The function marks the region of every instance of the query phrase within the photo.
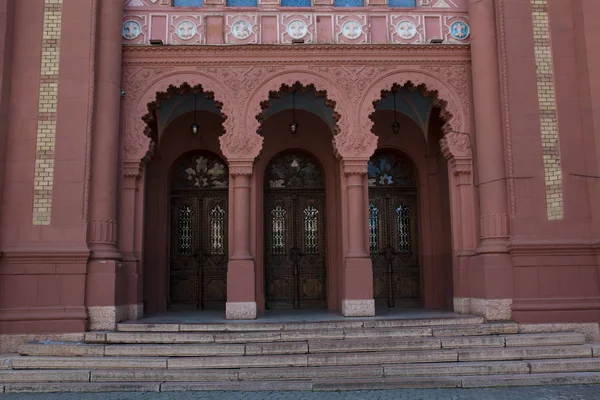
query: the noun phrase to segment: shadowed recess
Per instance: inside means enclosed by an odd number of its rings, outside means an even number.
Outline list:
[[[316,115],[324,121],[331,129],[335,135],[340,131],[337,125],[340,116],[335,110],[336,102],[327,98],[327,91],[323,90],[319,90],[312,84],[304,85],[297,81],[291,86],[282,83],[279,91],[269,91],[269,99],[261,102],[261,107],[262,111],[256,115],[256,119],[262,124],[270,116],[280,111],[292,109],[292,93],[295,93],[295,108],[305,110]]]
[[[404,87],[396,92],[396,111],[406,115],[414,121],[421,128],[423,132],[428,132],[428,127],[431,111],[434,101],[434,99],[430,97],[426,97],[419,91],[412,91],[405,87]],[[394,110],[394,100],[391,93],[376,104],[375,111],[388,110]]]

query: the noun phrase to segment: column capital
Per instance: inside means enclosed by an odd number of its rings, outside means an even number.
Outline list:
[[[343,159],[342,162],[344,173],[346,175],[366,175],[368,171],[368,166],[369,158],[353,158],[351,159]]]
[[[140,177],[141,169],[141,162],[138,160],[125,160],[123,164],[123,173],[125,177],[138,178]]]
[[[246,175],[252,175],[253,171],[253,167],[254,159],[235,159],[233,160],[228,160],[229,168],[229,174],[233,176]]]

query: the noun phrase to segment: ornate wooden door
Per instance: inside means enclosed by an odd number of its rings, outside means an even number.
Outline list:
[[[213,155],[201,155],[185,159],[176,168],[172,182],[171,205],[169,308],[223,308],[226,301],[226,282],[228,257],[227,246],[227,211],[228,199],[227,182],[228,176],[224,163]]]
[[[325,206],[325,196],[321,169],[311,157],[303,153],[293,153],[278,157],[267,169],[265,185],[265,283],[266,307],[270,309],[313,308],[326,308],[326,285]]]
[[[421,305],[421,285],[419,259],[416,180],[411,168],[396,154],[388,152],[377,152],[369,163],[369,228],[370,250],[373,267],[374,296],[376,303],[390,307],[412,307]]]

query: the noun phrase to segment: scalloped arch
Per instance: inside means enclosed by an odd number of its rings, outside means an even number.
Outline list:
[[[215,102],[220,104],[224,120],[223,126],[225,133],[222,137],[232,130],[236,123],[235,104],[234,96],[220,83],[210,76],[197,72],[176,72],[164,74],[139,90],[141,80],[147,79],[147,75],[141,73],[139,79],[126,80],[124,91],[139,91],[139,95],[126,102],[125,108],[124,159],[128,161],[148,160],[152,155],[154,144],[150,138],[145,135],[146,123],[142,118],[148,113],[148,104],[157,100],[157,94],[164,92],[171,86],[180,87],[186,84],[192,87],[201,85],[204,92],[213,92]]]
[[[326,99],[336,102],[334,111],[338,114],[339,118],[336,123],[336,132],[343,134],[348,128],[349,122],[348,117],[351,111],[346,97],[342,89],[326,76],[304,70],[289,70],[272,76],[259,85],[258,87],[250,97],[244,115],[244,120],[246,124],[247,134],[258,134],[260,123],[255,117],[263,112],[262,103],[269,99],[270,92],[277,92],[281,90],[282,85],[292,86],[298,82],[304,86],[313,85],[316,91],[326,91]],[[248,157],[255,158],[262,148],[256,148],[253,152],[248,154]]]
[[[442,128],[445,134],[452,131],[469,134],[468,88],[467,79],[460,70],[455,70],[457,75],[441,79],[435,75],[425,70],[403,70],[389,73],[379,79],[369,87],[360,102],[359,115],[359,125],[364,135],[371,132],[373,125],[370,116],[374,109],[374,104],[381,99],[381,93],[391,89],[394,84],[403,86],[409,82],[417,87],[424,86],[426,91],[425,95],[434,96],[436,105],[440,106],[442,113],[446,122]],[[445,81],[453,82],[453,87],[448,86]]]

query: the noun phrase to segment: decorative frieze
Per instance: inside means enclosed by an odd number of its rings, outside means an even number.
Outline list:
[[[33,216],[32,221],[33,225],[49,225],[51,221],[54,168],[54,158],[57,117],[58,93],[58,84],[62,19],[62,0],[44,0],[44,10],[41,65],[38,105],[38,118],[33,203]]]
[[[392,8],[383,12],[381,8],[337,11],[330,9],[321,11],[317,8],[300,12],[292,12],[287,8],[276,11],[265,11],[260,13],[232,12],[229,7],[198,8],[193,10],[174,8],[164,8],[157,10],[143,8],[126,10],[122,28],[123,43],[127,45],[149,45],[151,40],[161,40],[166,45],[277,44],[310,43],[329,44],[362,44],[377,43],[400,44],[427,44],[441,41],[445,44],[468,44],[470,40],[470,30],[467,13],[456,9],[426,9],[418,12]]]
[[[534,48],[537,71],[537,86],[540,116],[542,149],[545,176],[547,215],[547,220],[559,220],[564,218],[563,203],[563,189],[559,139],[557,121],[557,111],[554,80],[553,59],[549,24],[547,0],[530,0],[532,8]]]

